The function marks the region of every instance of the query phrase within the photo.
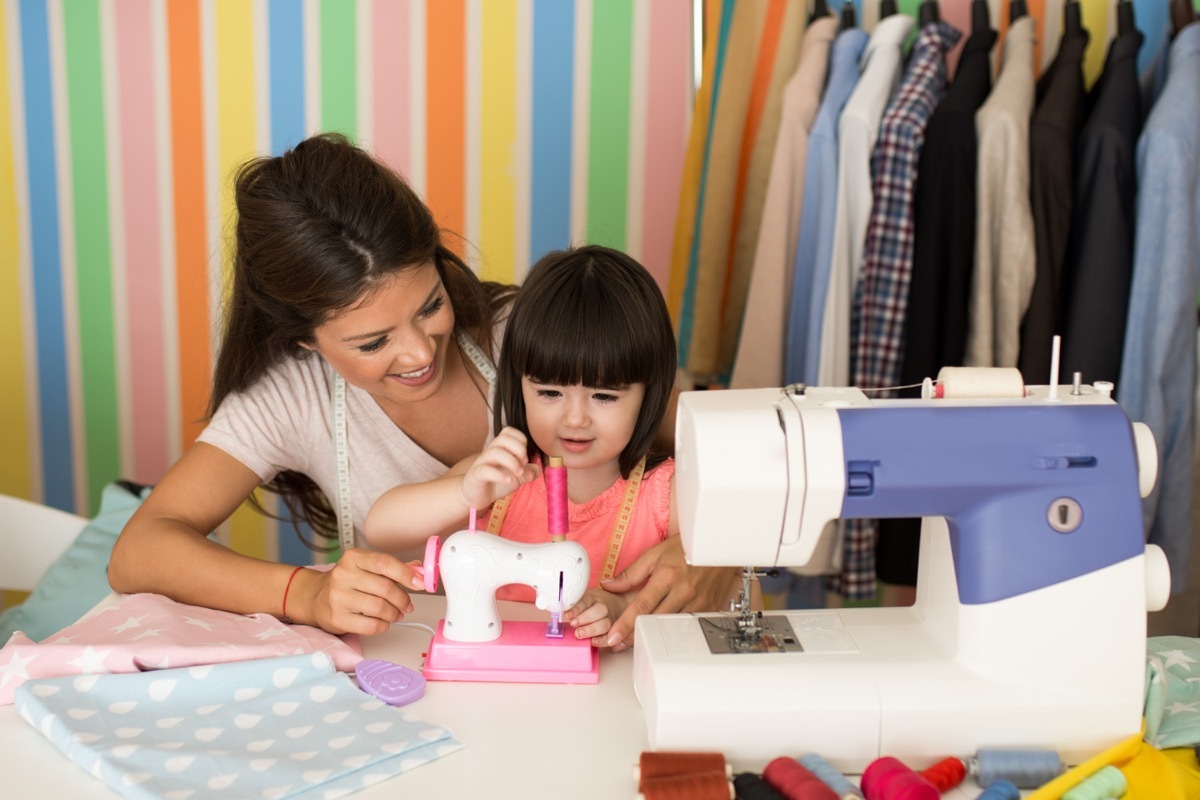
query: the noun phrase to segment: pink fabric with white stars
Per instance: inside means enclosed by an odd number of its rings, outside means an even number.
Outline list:
[[[36,644],[18,630],[0,650],[0,704],[12,704],[16,687],[30,679],[78,675],[127,673],[323,652],[329,655],[338,671],[351,672],[363,657],[357,635],[338,637],[314,627],[284,624],[269,614],[242,615],[178,603],[158,594],[136,594],[127,596]]]

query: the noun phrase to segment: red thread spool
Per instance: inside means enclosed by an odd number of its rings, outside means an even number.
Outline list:
[[[568,530],[567,473],[561,456],[549,456],[548,464],[544,471],[547,494],[548,531],[552,541],[563,541],[566,537]]]
[[[861,786],[867,800],[939,800],[940,794],[937,788],[925,778],[913,771],[894,757],[884,756],[871,763],[862,775]]]
[[[790,800],[839,800],[838,796],[829,786],[796,760],[785,757],[780,757],[771,761],[763,771],[763,778],[774,788]]]
[[[726,763],[724,755],[719,752],[689,752],[667,751],[657,752],[647,751],[640,754],[639,763],[634,766],[634,779],[638,781],[640,789],[647,781],[667,777],[714,772],[727,776],[731,776],[731,769]]]
[[[918,773],[936,787],[939,792],[943,793],[958,785],[964,780],[966,773],[966,766],[959,758],[948,757]]]
[[[708,772],[666,776],[648,779],[644,779],[639,787],[639,797],[645,800],[734,800],[735,795],[732,784],[723,771],[719,772]]]

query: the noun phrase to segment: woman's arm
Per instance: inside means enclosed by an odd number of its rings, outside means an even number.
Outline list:
[[[397,486],[384,493],[373,505],[367,515],[364,533],[372,547],[394,552],[418,547],[431,535],[446,535],[462,528],[471,508],[486,509],[496,500],[512,492],[520,485],[539,476],[537,468],[528,462],[525,436],[513,428],[504,428],[480,454],[463,460],[444,475],[427,482]]]
[[[634,624],[637,616],[648,613],[666,613],[726,610],[730,599],[739,585],[741,570],[736,567],[697,567],[686,564],[680,535],[675,490],[675,477],[672,475],[670,487],[670,513],[667,539],[644,552],[634,563],[610,580],[601,582],[604,591],[620,594],[636,591],[636,595],[609,630],[607,643],[616,652],[633,644]]]
[[[284,589],[288,591],[287,615],[296,622],[317,626],[333,633],[379,633],[411,610],[411,603],[402,586],[422,587],[423,582],[410,567],[389,554],[351,550],[328,572],[304,570],[291,577],[295,567],[241,555],[206,536],[230,516],[260,483],[257,474],[223,451],[206,443],[197,443],[172,467],[137,510],[118,537],[109,565],[109,582],[115,591],[123,593],[150,592],[164,595],[179,602],[244,614],[267,613],[282,617]]]

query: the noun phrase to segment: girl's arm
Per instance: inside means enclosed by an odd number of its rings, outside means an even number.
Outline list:
[[[471,508],[486,509],[496,500],[510,493],[522,484],[538,477],[537,467],[528,461],[526,437],[514,428],[504,428],[480,454],[463,460],[444,475],[427,482],[397,486],[383,494],[374,504],[367,515],[364,532],[367,541],[375,548],[391,551],[401,551],[418,547],[431,535],[445,536],[464,527]]]
[[[352,550],[346,553],[331,572],[302,571],[292,575],[296,568],[240,554],[206,536],[225,520],[248,498],[261,481],[253,471],[217,447],[198,442],[170,469],[130,519],[116,541],[107,572],[112,589],[121,593],[149,592],[162,594],[178,602],[244,614],[267,613],[283,617],[283,597],[287,591],[287,616],[297,622],[316,626],[333,633],[378,634],[411,610],[411,602],[402,587],[420,588],[424,582],[410,567],[389,554]]]

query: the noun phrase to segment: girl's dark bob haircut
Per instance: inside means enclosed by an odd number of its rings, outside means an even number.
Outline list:
[[[499,357],[496,394],[498,401],[494,421],[496,433],[507,423],[529,435],[521,377],[543,383],[608,388],[645,384],[645,394],[632,437],[618,459],[621,473],[625,479],[643,456],[647,456],[649,468],[671,454],[650,454],[652,443],[667,407],[675,379],[676,346],[672,323],[660,289],[645,267],[626,254],[604,246],[591,245],[546,254],[531,269],[513,303]],[[529,456],[547,457],[529,436]]]

